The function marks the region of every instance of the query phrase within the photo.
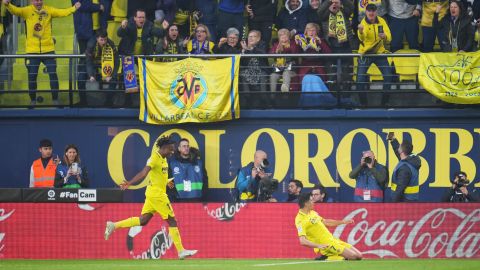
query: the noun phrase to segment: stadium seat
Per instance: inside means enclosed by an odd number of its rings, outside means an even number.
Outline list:
[[[417,81],[418,70],[419,64],[419,57],[393,57],[393,62],[395,66],[396,72],[399,76],[399,81]],[[400,54],[417,53],[421,53],[417,50],[406,49],[402,49],[395,52],[395,53]]]

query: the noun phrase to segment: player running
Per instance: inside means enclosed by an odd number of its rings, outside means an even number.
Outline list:
[[[295,223],[301,245],[313,248],[316,254],[320,253],[327,257],[325,259],[341,256],[343,258],[350,260],[358,260],[362,259],[362,253],[357,249],[351,245],[338,239],[333,237],[333,236],[326,226],[337,226],[343,224],[349,224],[355,222],[352,220],[337,220],[325,219],[319,216],[317,212],[314,211],[314,205],[310,193],[301,193],[298,202],[300,209],[295,219]]]
[[[190,250],[184,249],[173,210],[170,202],[166,193],[166,187],[168,183],[168,165],[167,158],[172,156],[174,152],[174,146],[175,142],[168,137],[161,137],[155,144],[156,149],[148,160],[146,166],[136,175],[129,181],[124,181],[120,186],[123,191],[131,185],[139,182],[149,175],[149,182],[147,186],[145,194],[146,198],[141,213],[141,217],[131,217],[127,219],[116,222],[107,221],[105,232],[105,240],[108,240],[109,236],[118,228],[128,228],[141,225],[142,226],[147,225],[154,213],[158,213],[169,224],[169,233],[172,239],[179,256],[180,260],[196,254],[198,250]]]

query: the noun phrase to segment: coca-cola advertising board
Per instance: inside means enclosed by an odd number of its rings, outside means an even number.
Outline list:
[[[146,226],[116,230],[108,241],[104,240],[105,223],[109,220],[116,221],[140,214],[142,204],[134,203],[79,204],[57,203],[1,203],[0,208],[0,258],[56,259],[145,258],[176,258],[177,254],[170,236],[167,223],[155,215]],[[358,248],[368,258],[480,258],[480,204],[419,203],[415,204],[355,204],[334,203],[315,205],[320,216],[330,219],[354,219],[354,223],[330,229],[334,235]],[[316,256],[311,249],[300,246],[294,222],[298,209],[296,204],[277,203],[267,204],[247,204],[215,203],[207,204],[177,203],[173,205],[184,246],[189,249],[198,249],[197,258],[312,258]]]

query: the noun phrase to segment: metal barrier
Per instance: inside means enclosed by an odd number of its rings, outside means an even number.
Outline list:
[[[357,83],[357,59],[362,55],[355,53],[351,54],[243,54],[240,70],[239,90],[241,107],[245,109],[262,109],[335,108],[339,107],[356,108],[390,107],[394,108],[407,107],[441,107],[447,105],[429,94],[419,86],[417,77],[418,67],[413,60],[411,64],[401,66],[403,70],[410,70],[410,74],[393,73],[389,79],[392,84],[382,87],[384,79],[378,71],[371,67],[365,82]],[[138,94],[122,94],[123,80],[120,73],[116,90],[99,89],[95,90],[78,89],[79,78],[77,64],[79,58],[85,58],[84,55],[63,54],[59,55],[1,55],[0,59],[12,59],[13,65],[23,65],[23,67],[9,68],[13,73],[0,78],[13,78],[5,89],[0,92],[0,108],[45,107],[59,106],[64,107],[104,107],[105,95],[110,92],[115,92],[113,107],[137,107]],[[40,68],[37,81],[38,89],[35,106],[29,103],[28,94],[32,94],[27,83],[28,73],[22,74],[26,67],[19,59],[29,61],[33,58],[45,60],[55,58],[59,76],[59,104],[50,102],[51,83],[47,75],[48,70]],[[320,89],[316,91],[305,93],[301,91],[302,86],[301,77],[310,74],[319,76],[328,90]],[[233,56],[224,54],[210,55],[138,55],[137,58],[146,58],[162,61],[168,58],[181,59],[191,57],[206,59],[213,59]],[[274,63],[279,58],[295,59],[295,64],[285,77],[285,71],[275,70]],[[369,57],[386,57],[391,60],[407,57],[414,60],[420,56],[416,53],[367,55]],[[253,82],[249,77],[250,59],[261,59],[263,63],[254,70],[257,81]],[[311,100],[315,98],[321,100],[330,100],[324,104],[302,104],[302,100]],[[79,94],[85,93],[87,102],[79,105]],[[289,75],[291,80],[289,84],[284,80],[288,80]]]

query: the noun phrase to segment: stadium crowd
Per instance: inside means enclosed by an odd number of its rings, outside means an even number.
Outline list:
[[[45,5],[42,0],[29,0],[32,4],[22,8],[14,5],[21,1],[3,0],[2,12],[8,20],[8,13],[22,17],[26,20],[27,36],[26,52],[32,54],[50,54],[55,52],[51,18],[73,14],[75,32],[79,47],[79,54],[87,54],[87,59],[80,61],[78,69],[78,90],[85,90],[87,82],[103,81],[110,90],[120,88],[122,79],[116,76],[120,63],[116,61],[111,61],[112,69],[102,70],[110,54],[117,55],[202,54],[279,54],[302,53],[314,54],[337,53],[384,54],[410,49],[425,52],[468,52],[477,50],[480,44],[480,0],[465,1],[429,0],[323,0],[285,0],[150,0],[140,1],[118,0],[71,0],[72,8],[60,9]],[[325,82],[344,81],[344,77],[352,77],[357,66],[357,90],[364,90],[368,83],[367,71],[372,62],[378,66],[384,78],[384,90],[389,90],[396,78],[395,67],[388,62],[386,57],[360,57],[356,63],[350,58],[343,59],[278,57],[269,59],[260,57],[243,59],[241,71],[241,91],[280,91],[285,92],[302,90],[313,79],[317,89],[327,89]],[[45,62],[50,78],[53,102],[58,104],[58,82],[55,60],[38,58],[27,61],[30,96],[35,105],[36,79],[40,62]],[[156,61],[174,61],[174,58],[156,57]],[[359,95],[361,103],[367,103],[366,96]],[[86,103],[85,95],[80,94],[81,102]],[[111,104],[111,98],[107,98],[106,105]],[[382,103],[386,102],[389,96],[385,95]],[[336,71],[337,67],[341,70],[339,76]],[[37,10],[30,14],[29,10]]]

